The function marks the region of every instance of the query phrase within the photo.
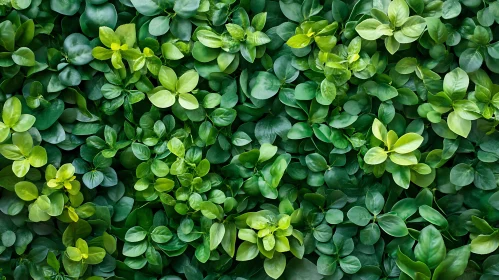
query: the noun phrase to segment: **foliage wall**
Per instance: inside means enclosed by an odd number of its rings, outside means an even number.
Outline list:
[[[487,0],[279,0],[0,0],[0,279],[158,279],[162,280],[243,279],[349,279],[356,280],[397,279],[408,280],[497,279],[499,275],[499,191],[499,132],[499,74],[499,1]]]

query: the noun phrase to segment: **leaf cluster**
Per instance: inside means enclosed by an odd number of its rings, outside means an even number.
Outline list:
[[[417,280],[496,279],[499,242],[499,81],[499,0],[129,0],[0,0],[0,279],[131,279],[187,280],[274,279],[412,279]]]

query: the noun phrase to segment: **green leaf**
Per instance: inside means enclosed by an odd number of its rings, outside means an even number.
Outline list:
[[[31,5],[31,0],[11,0],[12,7],[16,9],[17,10],[23,10],[27,8]]]
[[[21,115],[17,123],[13,126],[12,127],[13,130],[17,132],[24,132],[30,129],[36,121],[36,119],[34,116],[26,114],[21,114]]]
[[[272,259],[265,259],[264,264],[264,269],[267,274],[268,275],[272,278],[275,279],[279,278],[283,273],[286,267],[286,258],[283,254],[279,253],[274,253],[274,255]]]
[[[172,60],[178,60],[184,57],[183,53],[173,44],[171,43],[164,43],[161,48],[163,56],[167,59]],[[151,28],[151,25],[148,27]]]
[[[157,14],[162,10],[160,6],[159,7],[158,2],[151,0],[132,0],[130,1],[138,12],[144,15],[148,16],[152,16]]]
[[[397,153],[404,154],[411,152],[415,150],[421,145],[424,140],[425,139],[421,136],[415,133],[407,133],[398,139],[394,144],[392,148],[393,151]]]
[[[379,21],[375,19],[367,19],[359,23],[355,28],[355,29],[360,36],[364,39],[369,40],[376,40],[380,38],[380,37],[384,35],[388,35],[392,32],[391,31],[383,28],[383,24]]]
[[[459,116],[459,114],[454,111],[448,114],[447,123],[450,130],[455,133],[461,136],[466,138],[470,132],[471,130],[471,121],[469,120],[463,119],[463,118]]]
[[[365,228],[360,231],[360,240],[362,244],[369,245],[374,245],[380,238],[380,230],[379,226],[375,223],[368,224]]]
[[[353,124],[358,118],[358,116],[354,115],[353,116],[345,112],[343,112],[338,115],[332,117],[330,122],[329,123],[330,126],[338,129],[345,128]]]
[[[185,148],[183,143],[177,138],[171,138],[167,145],[169,150],[174,154],[179,157],[184,157],[185,153]]]
[[[489,235],[485,235],[481,234],[479,235],[471,241],[471,252],[472,252],[476,254],[489,254],[495,251],[499,246],[499,234],[497,231]]]
[[[466,186],[472,183],[475,177],[475,173],[474,169],[470,165],[463,163],[459,163],[452,168],[450,174],[450,182],[457,186],[462,187]]]
[[[114,53],[114,51],[107,49],[103,48],[103,47],[98,46],[92,49],[92,56],[97,59],[100,60],[106,60],[111,59]]]
[[[414,38],[415,39],[410,39],[408,40],[413,41],[419,37],[424,31],[427,25],[428,20],[425,21],[425,19],[419,16],[410,16],[405,22],[402,26],[401,31],[402,34],[410,38]],[[405,42],[400,42],[403,43],[407,43]],[[428,23],[428,27],[429,29],[429,25]],[[439,37],[439,39],[443,39],[441,38]],[[431,32],[430,35],[431,37]]]
[[[94,170],[84,174],[82,178],[83,182],[87,187],[91,189],[95,188],[102,183],[104,179],[104,175],[101,171],[95,170]]]
[[[147,160],[150,158],[151,154],[149,147],[146,146],[146,145],[139,143],[134,143],[131,145],[133,153],[139,160]]]
[[[478,70],[481,66],[483,62],[483,57],[481,53],[480,53],[478,49],[469,48],[462,52],[459,58],[459,64],[461,68],[465,71],[469,73]]]
[[[256,124],[255,131],[255,136],[257,140],[261,143],[272,143],[276,140],[277,136],[283,137],[287,138],[287,132],[292,128],[290,121],[285,117],[279,116],[273,117],[272,115],[261,120]]]
[[[484,190],[493,190],[497,188],[497,184],[495,180],[495,176],[491,168],[487,167],[487,165],[482,162],[479,162],[476,167],[475,170],[475,174],[474,183],[477,188]]]
[[[409,257],[402,253],[402,251],[398,247],[397,254],[397,258],[396,263],[399,269],[413,279],[420,279],[416,277],[418,273],[422,274],[428,277],[428,279],[431,275],[431,272],[427,265],[422,262],[418,261],[414,261],[409,258]]]
[[[34,21],[32,19],[25,21],[16,31],[15,39],[18,45],[22,47],[25,47],[29,45],[33,39],[34,35],[35,29]],[[28,1],[31,3],[31,1],[29,0]]]
[[[259,254],[259,250],[257,245],[247,241],[243,241],[245,242],[242,242],[237,251],[236,258],[237,261],[246,261],[254,259]]]
[[[2,119],[5,124],[9,127],[12,127],[16,125],[19,120],[21,116],[21,103],[17,97],[10,97],[4,104],[4,106],[2,112]]]
[[[418,240],[418,244],[416,246],[414,251],[416,259],[423,262],[427,264],[430,269],[437,267],[445,258],[446,254],[446,249],[444,241],[440,233],[433,225],[429,225],[421,230]]]
[[[335,273],[337,266],[337,260],[334,258],[330,256],[326,255],[322,255],[318,258],[317,263],[317,270],[320,274],[325,275],[332,275]]]
[[[369,81],[365,83],[364,82],[363,86],[366,91],[369,95],[375,96],[381,101],[386,101],[391,99],[397,96],[398,94],[397,90],[394,87],[384,83],[377,83],[373,81]]]
[[[36,167],[41,167],[47,164],[47,153],[45,149],[43,147],[39,146],[35,146],[31,151],[31,152],[28,159],[31,166]]]
[[[279,80],[284,81],[287,83],[291,83],[292,82],[297,78],[298,78],[299,72],[292,64],[292,57],[288,55],[283,55],[285,56],[280,56],[274,63],[273,68],[276,75]]]
[[[287,40],[286,44],[292,48],[299,49],[303,48],[307,46],[312,42],[312,38],[308,36],[305,34],[296,34]]]
[[[78,262],[82,260],[82,255],[79,249],[71,246],[66,249],[66,253],[69,259],[70,259],[73,261]]]
[[[21,47],[12,53],[12,58],[15,63],[20,66],[33,66],[36,64],[35,57],[34,53],[30,49],[25,47]]]
[[[381,123],[378,119],[374,119],[372,126],[372,132],[375,137],[381,141],[385,143],[387,142],[387,130],[383,123]]]
[[[178,79],[176,87],[177,92],[183,94],[181,93],[186,93],[190,92],[197,86],[199,79],[199,74],[194,70],[190,70],[186,72]]]
[[[32,151],[33,147],[33,139],[31,135],[27,132],[23,132],[25,133],[16,133],[12,134],[12,141],[14,145],[18,148],[23,155],[30,155]]]
[[[47,263],[57,272],[58,272],[60,268],[60,264],[55,255],[53,252],[49,252],[47,256]]]
[[[347,257],[340,259],[339,264],[340,262],[340,266],[343,271],[348,274],[354,274],[358,272],[361,268],[361,263],[359,259],[357,257],[353,256],[347,256]]]
[[[467,266],[470,255],[470,245],[465,245],[448,251],[446,258],[438,265],[433,274],[433,280],[450,279],[456,279],[464,273]]]
[[[169,172],[169,166],[164,162],[158,159],[154,159],[151,166],[151,170],[155,176],[156,175],[158,177],[165,177]]]
[[[464,98],[466,94],[469,83],[469,78],[466,72],[459,68],[455,68],[455,69],[445,75],[444,80],[443,88],[446,93],[452,98],[450,99],[456,100]]]
[[[180,1],[175,1],[175,3],[173,9],[177,14],[178,15],[183,18],[189,18],[195,15],[197,10],[198,9],[200,4],[200,0],[178,0]]]
[[[395,67],[395,70],[401,74],[408,74],[412,73],[416,70],[418,63],[416,58],[412,57],[405,57],[400,60],[397,63]]]
[[[336,97],[337,92],[335,84],[330,82],[326,79],[324,79],[321,83],[320,88],[320,92],[321,93],[316,96],[317,100],[318,103],[322,105],[329,105],[333,102]]]
[[[382,194],[377,191],[368,191],[365,199],[366,207],[372,214],[377,215],[381,212],[385,203],[385,201],[382,195]]]
[[[65,1],[51,0],[50,3],[50,8],[54,11],[61,14],[69,16],[71,16],[77,13],[80,7],[81,2],[77,1]]]
[[[409,7],[405,1],[403,0],[394,0],[389,4],[388,9],[388,16],[390,20],[391,23],[397,27],[399,27],[403,25],[408,18],[409,16]]]
[[[153,91],[147,94],[147,95],[149,99],[153,105],[159,108],[167,108],[172,106],[175,102],[175,96],[168,90],[164,89],[164,90]]]
[[[310,81],[309,82],[301,83],[296,86],[294,93],[296,99],[299,100],[311,100],[315,98],[319,93],[319,88],[317,84],[317,83]]]
[[[23,182],[18,182],[15,186],[15,191],[18,197],[25,201],[31,201],[37,198],[38,196],[38,190],[36,186],[32,183],[27,181],[21,181]]]
[[[387,152],[382,148],[378,147],[374,147],[370,149],[369,149],[365,155],[364,157],[364,161],[368,164],[373,165],[381,164],[381,163],[385,162],[388,156]]]
[[[31,114],[36,117],[36,121],[34,125],[37,129],[41,130],[45,130],[52,126],[58,119],[64,111],[64,101],[57,99],[52,102],[48,107],[42,110],[35,111]],[[77,134],[75,132],[76,128],[73,130],[73,134]]]
[[[325,217],[326,221],[330,224],[340,224],[344,219],[344,215],[342,211],[337,209],[329,209],[326,213]]]
[[[243,40],[245,35],[245,33],[244,29],[240,26],[236,24],[231,23],[227,23],[225,26],[230,35],[231,36],[235,39],[239,40]]]
[[[252,142],[252,140],[250,136],[244,132],[242,131],[236,131],[232,136],[232,144],[236,145],[237,146],[243,146],[248,144]]]
[[[385,46],[388,52],[393,55],[394,54],[397,52],[400,46],[400,42],[397,41],[395,37],[386,37],[384,41],[385,42]]]
[[[16,235],[13,231],[9,230],[7,230],[1,234],[1,239],[3,246],[8,247],[10,247],[14,245],[16,241]]]
[[[251,46],[261,46],[266,44],[270,42],[271,41],[269,37],[263,32],[259,31],[254,31],[256,32],[247,32],[246,37],[246,42]]]
[[[24,158],[23,154],[20,149],[20,148],[15,145],[11,144],[5,144],[0,146],[0,152],[4,158],[11,160],[23,160]]]
[[[407,226],[406,226],[404,221],[399,217],[395,215],[391,214],[385,214],[381,216],[377,219],[379,226],[388,234],[395,237],[402,237],[407,235],[408,231]]]
[[[252,80],[253,86],[251,88],[251,96],[257,99],[263,100],[268,99],[272,97],[277,93],[279,89],[281,84],[275,75],[267,72],[260,72],[262,71],[256,73],[256,76]]]
[[[434,17],[428,17],[430,18],[426,18],[426,20],[428,28],[428,32],[431,38],[438,44],[442,44],[446,42],[448,35],[447,29],[443,23],[438,18]]]
[[[1,45],[8,51],[12,52],[14,51],[15,43],[15,30],[13,25],[11,21],[7,20],[5,20],[0,23],[0,45]]]
[[[321,224],[314,229],[313,234],[315,239],[320,242],[326,242],[330,240],[333,234],[332,229],[329,225],[325,224]]]
[[[138,226],[136,226],[131,228],[126,232],[125,239],[126,241],[131,242],[137,242],[141,241],[145,239],[147,235],[147,232],[142,228]]]
[[[271,187],[275,189],[279,185],[280,181],[283,176],[286,169],[290,161],[291,157],[290,155],[285,153],[278,156],[270,167],[270,178],[266,177],[266,181],[269,182]]]
[[[330,52],[336,44],[337,40],[337,39],[334,35],[330,35],[328,36],[315,36],[314,39],[315,42],[321,51],[328,52]]]
[[[325,171],[328,167],[326,160],[320,154],[314,153],[306,156],[305,160],[308,168],[313,172],[318,172]]]
[[[106,253],[104,249],[103,248],[95,247],[89,247],[88,250],[88,257],[85,262],[90,265],[93,265],[101,263],[106,255]]]
[[[176,92],[178,79],[176,74],[174,70],[170,68],[165,66],[161,66],[159,73],[158,78],[162,86],[172,92]]]
[[[461,13],[462,9],[461,4],[459,1],[455,0],[444,1],[442,8],[442,18],[447,19],[455,18],[456,17]]]
[[[310,137],[314,134],[312,128],[306,123],[300,122],[295,124],[294,124],[288,132],[287,137],[290,139],[302,139]]]
[[[29,160],[25,159],[27,160],[22,160],[14,161],[12,165],[12,170],[16,176],[20,178],[25,176],[28,172],[30,168],[30,165]]]
[[[204,201],[200,203],[201,214],[202,213],[206,218],[211,219],[215,219],[221,214],[222,214],[217,206],[213,203],[209,201]]]
[[[157,16],[150,21],[148,30],[151,35],[156,36],[160,36],[165,34],[169,31],[170,27],[170,17],[166,16]]]
[[[142,241],[134,243],[130,242],[125,242],[123,248],[123,255],[129,257],[137,257],[145,253],[147,249],[148,245],[147,239]]]
[[[400,166],[415,166],[417,163],[417,159],[414,153],[401,154],[394,152],[392,153],[390,153],[389,157],[392,162]]]
[[[90,42],[84,35],[78,33],[74,33],[65,38],[63,46],[64,50],[67,54],[69,62],[74,65],[84,65],[88,63],[93,60],[92,53],[92,48]]]
[[[211,117],[215,125],[221,127],[229,126],[230,125],[235,121],[237,113],[236,110],[229,108],[217,108],[211,113]]]
[[[196,32],[197,39],[198,39],[200,43],[209,48],[218,48],[222,47],[223,44],[220,36],[213,32],[208,30],[200,30]]]
[[[225,223],[225,231],[221,244],[226,253],[232,258],[234,257],[236,242],[236,228],[235,224],[231,223],[227,223],[226,225]]]
[[[436,210],[427,205],[421,205],[419,208],[419,213],[423,219],[424,218],[427,221],[444,229],[448,227],[448,222],[443,215],[442,215]]]
[[[181,93],[179,96],[179,101],[180,105],[185,109],[190,110],[198,109],[199,105],[198,101],[194,95],[187,93]]]
[[[359,226],[366,226],[373,217],[368,211],[368,210],[363,207],[359,206],[354,206],[347,212],[347,216],[350,221],[355,224]]]
[[[111,254],[115,252],[116,250],[116,246],[117,246],[115,237],[114,237],[106,232],[104,232],[102,238],[103,236],[103,244],[106,251]]]
[[[220,243],[221,243],[225,233],[225,229],[224,224],[216,223],[214,223],[210,228],[210,250],[213,250],[217,248]]]

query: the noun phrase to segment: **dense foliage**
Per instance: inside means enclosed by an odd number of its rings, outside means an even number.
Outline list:
[[[0,0],[0,279],[133,279],[188,280],[221,279],[359,280],[392,279],[438,280],[499,278],[499,189],[499,82],[499,41],[499,1],[483,0],[133,0]]]

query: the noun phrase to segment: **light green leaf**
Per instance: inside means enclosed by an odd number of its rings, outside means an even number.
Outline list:
[[[387,152],[382,148],[380,147],[374,147],[370,149],[369,149],[365,155],[364,160],[367,164],[374,165],[383,163],[387,158],[388,156]]]
[[[273,258],[271,259],[265,259],[264,264],[265,273],[274,279],[276,279],[280,277],[283,273],[286,267],[286,257],[281,253],[279,253],[275,252]]]
[[[221,243],[225,233],[225,229],[224,224],[218,223],[214,223],[210,228],[210,250],[213,250],[217,248],[220,243]]]
[[[37,198],[38,196],[38,190],[36,186],[32,183],[27,181],[23,181],[18,183],[15,185],[15,191],[18,197],[25,201],[31,201]]]
[[[448,127],[449,127],[451,131],[465,138],[467,137],[471,130],[471,121],[469,120],[464,119],[459,116],[459,114],[454,111],[450,113],[449,114],[447,120]]]
[[[393,151],[401,154],[405,154],[411,152],[415,150],[421,145],[424,140],[422,136],[415,133],[408,133],[406,134],[405,134],[396,141],[392,148]]]
[[[389,4],[388,9],[388,16],[392,24],[393,24],[397,27],[399,27],[403,25],[409,17],[409,7],[406,2],[405,0],[394,0]]]
[[[360,36],[364,39],[369,40],[376,40],[382,36],[388,34],[385,32],[383,32],[382,26],[381,22],[375,19],[367,19],[359,23],[355,28],[355,29]]]
[[[485,235],[481,234],[479,235],[471,241],[471,252],[482,255],[489,254],[495,251],[499,246],[499,232],[495,231],[495,232],[489,235]]]
[[[198,109],[199,105],[198,101],[194,95],[187,93],[181,93],[179,96],[179,101],[180,105],[185,109],[190,110]]]

